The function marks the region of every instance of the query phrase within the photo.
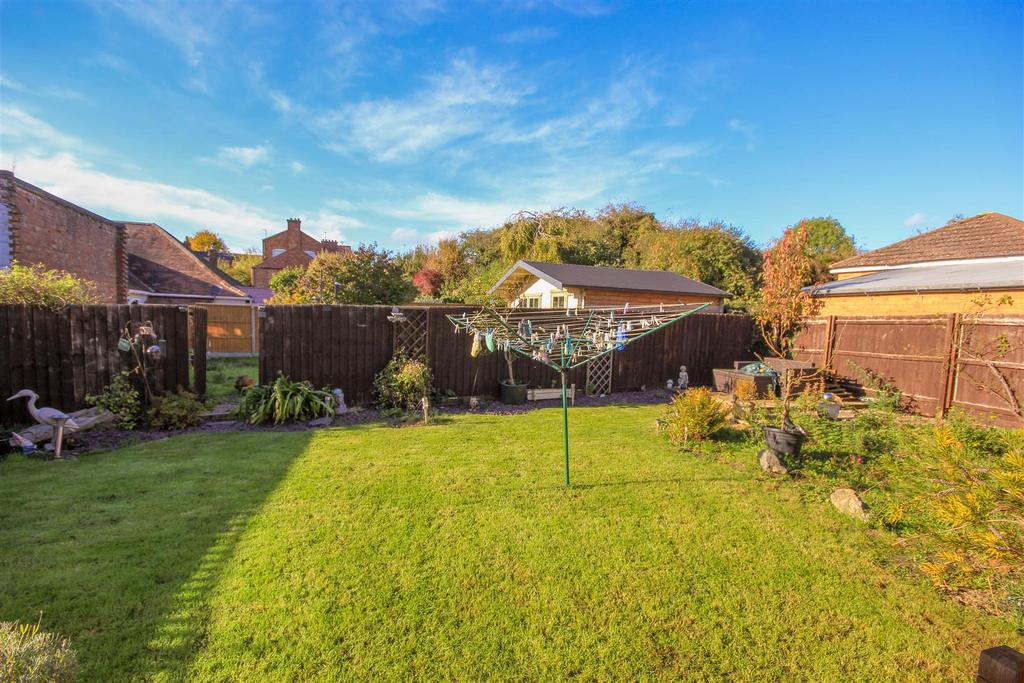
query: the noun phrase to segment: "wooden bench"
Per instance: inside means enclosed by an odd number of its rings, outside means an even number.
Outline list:
[[[561,387],[557,388],[532,388],[527,390],[527,398],[529,401],[561,399]],[[567,398],[571,401],[571,405],[575,405],[575,384],[571,384],[567,389]]]

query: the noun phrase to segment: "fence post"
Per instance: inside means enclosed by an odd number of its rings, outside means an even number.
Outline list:
[[[823,354],[823,367],[826,368],[830,367],[833,359],[835,338],[835,315],[829,315],[827,318]]]
[[[949,314],[947,318],[944,340],[943,387],[943,392],[938,412],[939,417],[945,417],[952,404],[956,380],[959,350],[956,337],[960,327],[961,314]]]
[[[250,307],[250,328],[251,352],[253,355],[257,355],[257,306],[253,303]]]

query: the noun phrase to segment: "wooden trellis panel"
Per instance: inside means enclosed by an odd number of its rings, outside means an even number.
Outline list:
[[[402,351],[411,358],[428,358],[428,311],[424,309],[403,309],[402,311],[406,318],[404,322],[394,323],[394,337],[393,344],[396,353]]]
[[[608,394],[612,393],[612,372],[615,353],[610,353],[597,358],[590,362],[587,366],[586,392],[590,395],[595,395]]]

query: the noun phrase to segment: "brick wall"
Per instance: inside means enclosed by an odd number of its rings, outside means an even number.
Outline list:
[[[14,177],[10,171],[1,171],[0,176],[0,201],[7,206],[12,259],[24,264],[38,264],[67,271],[79,277],[95,282],[102,303],[125,303],[127,298],[127,254],[123,227]]]

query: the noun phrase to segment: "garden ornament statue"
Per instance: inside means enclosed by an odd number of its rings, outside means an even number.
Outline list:
[[[53,436],[51,442],[56,457],[61,457],[63,434],[65,426],[72,430],[77,430],[79,427],[70,416],[56,409],[48,407],[36,408],[36,402],[39,397],[33,390],[23,389],[6,400],[11,401],[20,398],[28,398],[27,408],[32,417],[39,423],[51,426],[53,430]]]
[[[676,385],[678,390],[682,391],[688,388],[689,380],[687,369],[685,365],[680,365],[680,371]]]
[[[446,316],[456,329],[472,335],[471,357],[476,357],[484,351],[484,338],[488,350],[498,349],[515,352],[551,368],[560,374],[562,393],[564,464],[565,485],[570,485],[569,464],[567,381],[569,371],[611,353],[624,350],[627,345],[709,306],[709,304],[681,304],[631,307],[628,303],[624,307],[583,309],[482,308],[476,311]]]

